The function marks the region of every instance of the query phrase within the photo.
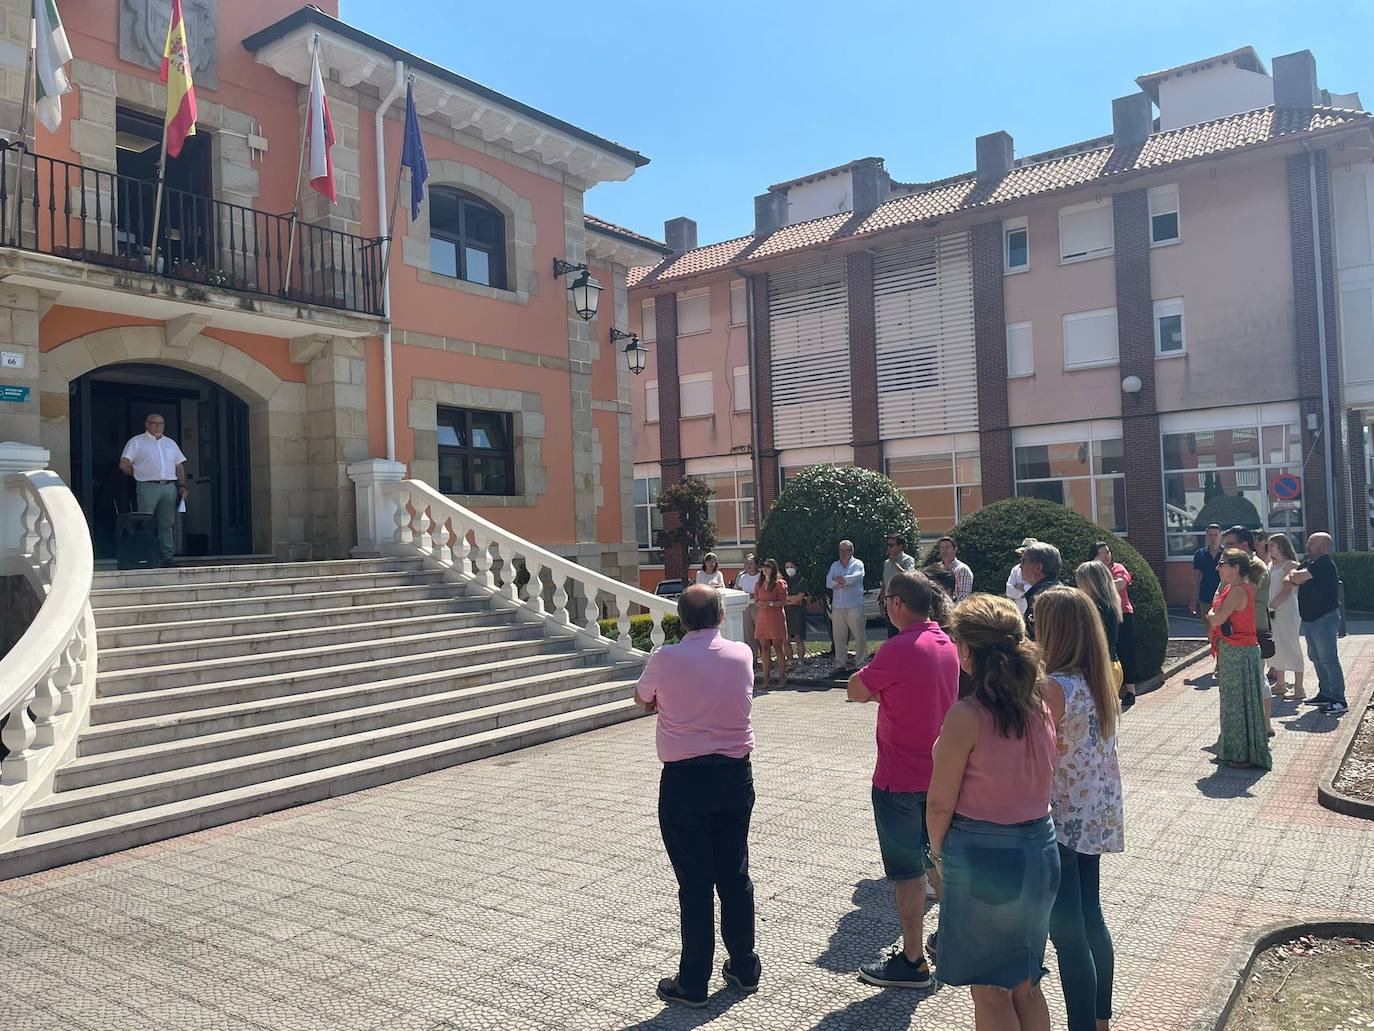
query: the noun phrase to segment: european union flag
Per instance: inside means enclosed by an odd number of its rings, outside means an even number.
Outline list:
[[[424,197],[424,185],[427,180],[429,173],[420,126],[413,98],[413,83],[408,83],[404,136],[402,149],[401,166],[410,169],[410,206],[412,223],[418,218],[420,205]]]

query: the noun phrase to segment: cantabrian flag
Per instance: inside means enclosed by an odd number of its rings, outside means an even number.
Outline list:
[[[188,39],[180,0],[173,0],[161,72],[161,81],[167,86],[166,133],[166,156],[174,158],[179,155],[186,137],[195,134],[197,114]]]
[[[33,12],[34,48],[36,72],[36,118],[51,132],[56,132],[62,123],[62,95],[73,90],[65,66],[74,58],[54,0],[34,0]]]

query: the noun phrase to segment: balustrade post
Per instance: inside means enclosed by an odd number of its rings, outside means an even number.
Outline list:
[[[435,547],[434,554],[439,563],[445,567],[450,568],[454,565],[454,551],[453,546],[454,532],[449,518],[441,518],[438,523],[438,533],[433,535]]]
[[[733,641],[745,641],[744,622],[744,613],[750,600],[746,592],[730,589],[722,589],[721,594],[725,609],[725,619],[721,629],[722,636]]]
[[[601,612],[601,607],[599,603],[599,591],[594,587],[589,585],[584,587],[586,598],[586,606],[584,624],[584,632],[595,641],[603,640],[603,635],[599,624]]]
[[[35,692],[31,689],[11,711],[0,735],[0,740],[5,746],[9,753],[0,765],[0,785],[14,785],[28,780],[35,758],[35,746],[36,726],[28,710],[35,700]]]
[[[398,510],[405,512],[400,500],[405,495],[395,487],[405,479],[406,468],[404,464],[383,459],[368,459],[347,466],[348,477],[355,483],[356,515],[358,543],[352,550],[353,557],[379,557],[394,551],[393,544],[397,542]]]
[[[631,624],[629,612],[630,602],[628,595],[616,595],[615,600],[617,607],[617,626],[618,632],[617,643],[627,650],[632,649]]]
[[[665,634],[662,625],[663,616],[658,614],[651,613],[651,622],[650,645],[649,652],[652,653],[662,647],[665,641]]]
[[[545,614],[543,598],[543,565],[535,561],[531,561],[527,555],[525,560],[528,577],[523,591],[526,607],[536,614],[541,616]]]
[[[494,577],[491,570],[492,560],[490,549],[491,539],[483,536],[474,531],[474,542],[476,546],[475,566],[474,579],[482,587],[490,591],[494,586]]]
[[[36,471],[47,468],[51,453],[44,448],[12,442],[0,442],[0,553],[30,554],[37,542],[38,500],[26,489],[18,489],[7,479],[14,474]]]
[[[34,722],[33,746],[38,749],[52,746],[56,739],[56,719],[62,700],[58,682],[65,686],[70,683],[70,670],[66,662],[66,648],[49,670],[43,674],[35,685],[30,709]]]
[[[561,625],[570,625],[571,622],[567,606],[569,599],[569,594],[566,588],[568,580],[567,576],[556,573],[550,570],[554,588],[553,595],[553,619]]]
[[[424,555],[432,555],[434,551],[434,540],[431,534],[433,524],[428,505],[417,501],[414,522],[414,542],[417,549]]]
[[[523,562],[522,556],[512,548],[501,550],[503,583],[499,595],[516,607],[521,601],[517,582]]]

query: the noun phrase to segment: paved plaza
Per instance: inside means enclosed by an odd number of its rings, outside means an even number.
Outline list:
[[[450,1029],[815,1029],[971,1028],[968,990],[884,991],[857,982],[855,966],[895,940],[898,930],[881,873],[868,798],[874,710],[845,703],[839,690],[764,694],[756,703],[758,804],[752,837],[765,986],[746,998],[715,981],[708,1010],[666,1012],[652,994],[656,978],[675,971],[676,893],[657,832],[653,722],[646,720],[0,885],[0,950],[6,1030],[254,1029],[340,1031]],[[1124,720],[1121,742],[1129,851],[1104,863],[1103,897],[1117,952],[1117,1029],[1190,1029],[1225,976],[1238,940],[1274,920],[1374,915],[1374,825],[1319,808],[1314,786],[1337,742],[1337,720],[1283,703],[1276,712],[1275,771],[1266,775],[1216,769],[1204,748],[1214,740],[1218,702],[1209,681],[1193,685],[1197,665],[1140,702]],[[1367,701],[1374,676],[1374,637],[1359,636],[1342,644],[1353,704]],[[1063,1004],[1053,972],[1045,991],[1060,1027]]]

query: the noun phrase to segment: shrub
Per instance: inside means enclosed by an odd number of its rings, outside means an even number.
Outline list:
[[[1219,494],[1206,501],[1193,521],[1193,529],[1201,531],[1214,522],[1225,530],[1237,525],[1253,529],[1260,528],[1263,524],[1255,506],[1243,496]]]
[[[960,523],[951,534],[959,545],[959,557],[973,569],[976,590],[1002,594],[1022,539],[1032,536],[1058,547],[1064,560],[1060,578],[1072,585],[1076,567],[1088,558],[1091,545],[1099,540],[1108,542],[1116,560],[1127,568],[1134,578],[1130,593],[1135,613],[1137,676],[1140,681],[1152,677],[1162,670],[1168,636],[1168,621],[1164,595],[1156,575],[1140,554],[1128,542],[1059,504],[1032,498],[1013,498],[985,507]],[[934,548],[926,561],[939,558]]]
[[[876,471],[855,467],[813,466],[796,475],[773,505],[761,529],[755,550],[760,562],[773,557],[781,565],[790,558],[798,562],[800,573],[815,595],[824,596],[829,566],[837,558],[837,543],[844,538],[853,542],[856,556],[865,564],[865,588],[880,586],[887,537],[894,534],[904,535],[914,549],[918,534],[916,518],[901,490],[889,479]]]
[[[710,503],[713,497],[712,487],[699,477],[687,476],[678,484],[665,488],[656,499],[656,504],[664,518],[664,527],[658,534],[658,546],[665,551],[679,550],[685,564],[696,564],[716,546],[716,529],[710,518]]]
[[[632,644],[642,651],[650,650],[653,619],[648,613],[630,617],[630,632]],[[662,619],[666,645],[681,641],[682,633],[680,622],[676,616],[667,616]],[[599,620],[599,625],[604,636],[612,640],[619,639],[619,628],[616,618]]]
[[[1346,552],[1332,554],[1344,586],[1345,603],[1348,610],[1367,612],[1374,611],[1374,552]]]

